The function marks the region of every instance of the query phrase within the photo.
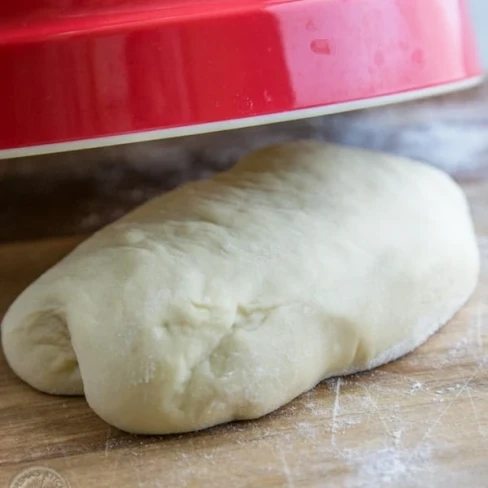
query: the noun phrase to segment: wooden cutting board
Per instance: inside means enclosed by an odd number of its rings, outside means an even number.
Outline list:
[[[154,488],[187,487],[415,487],[488,487],[488,180],[463,183],[471,203],[483,259],[480,285],[467,306],[441,331],[415,352],[400,360],[371,372],[326,381],[280,410],[260,420],[236,423],[189,435],[150,437],[128,435],[108,426],[88,408],[83,398],[53,397],[34,391],[15,377],[0,355],[0,488],[7,487],[14,476],[31,466],[50,467],[64,478],[66,485],[55,483],[53,477],[45,475],[43,485],[25,477],[15,487],[134,487]],[[76,245],[80,238],[58,238],[0,245],[0,318],[14,298],[24,287]]]

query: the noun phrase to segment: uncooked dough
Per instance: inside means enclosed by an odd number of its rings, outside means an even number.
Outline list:
[[[436,169],[406,159],[314,142],[296,142],[259,150],[210,181],[194,182],[153,200],[91,237],[24,291],[7,312],[1,329],[7,362],[22,379],[39,390],[55,394],[85,394],[90,407],[107,422],[129,432],[158,434],[191,431],[234,420],[259,417],[280,407],[327,377],[370,369],[411,351],[453,316],[474,290],[479,272],[479,256],[466,199],[459,187],[446,175]]]

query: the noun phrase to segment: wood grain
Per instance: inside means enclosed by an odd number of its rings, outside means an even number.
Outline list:
[[[188,435],[160,437],[147,437],[128,435],[108,426],[91,411],[83,398],[53,397],[36,392],[17,379],[0,356],[0,487],[7,486],[11,478],[28,466],[47,466],[61,473],[73,488],[108,487],[226,487],[436,487],[443,488],[463,486],[483,487],[488,485],[488,212],[488,181],[474,180],[463,185],[471,203],[482,255],[482,273],[477,291],[465,308],[445,327],[414,353],[372,372],[326,381],[278,411],[260,420],[236,423]],[[74,247],[81,237],[48,239],[0,245],[0,317],[22,288]]]

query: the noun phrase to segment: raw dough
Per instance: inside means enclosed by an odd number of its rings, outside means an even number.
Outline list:
[[[403,355],[422,343],[461,307],[475,288],[479,269],[479,257],[468,206],[460,188],[441,171],[405,159],[314,142],[297,142],[256,151],[232,169],[207,182],[191,183],[154,200],[95,234],[23,292],[6,314],[1,331],[6,357],[16,374],[36,388],[54,394],[83,394],[94,411],[109,423],[129,432],[162,434],[195,430],[236,419],[257,418],[279,407],[329,376],[369,369]]]

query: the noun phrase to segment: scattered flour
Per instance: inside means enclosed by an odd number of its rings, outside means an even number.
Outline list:
[[[426,473],[432,470],[430,450],[428,447],[413,453],[413,456],[406,450],[395,447],[386,447],[376,450],[363,452],[359,454],[355,451],[347,450],[342,451],[342,456],[346,463],[352,463],[358,470],[354,479],[347,482],[346,487],[351,488],[379,488],[383,486],[394,486],[401,481],[404,487],[407,480],[411,486],[423,486],[419,479],[419,475],[424,477]]]
[[[411,395],[417,393],[418,391],[423,389],[423,387],[422,383],[418,382],[415,382],[412,386],[409,392]]]

